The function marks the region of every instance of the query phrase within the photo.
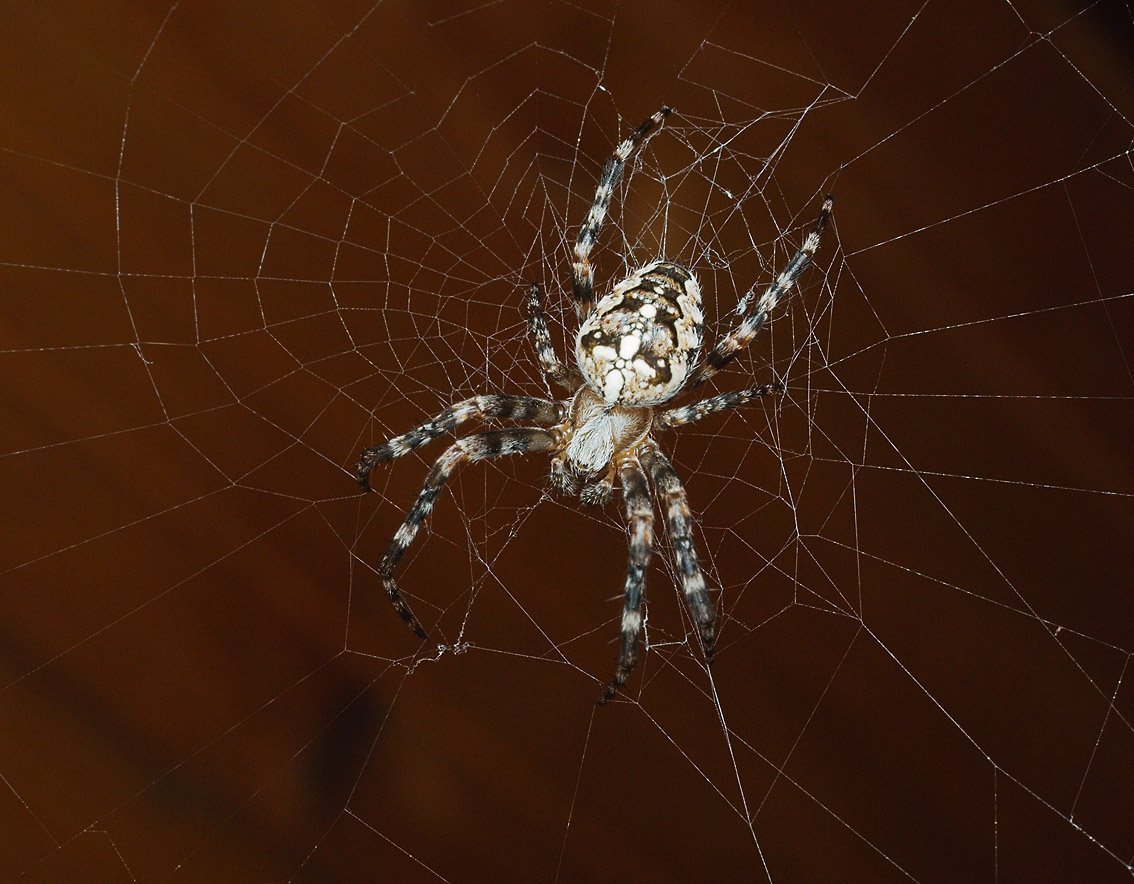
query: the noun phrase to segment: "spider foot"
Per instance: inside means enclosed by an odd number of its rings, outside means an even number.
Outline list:
[[[598,481],[590,483],[584,486],[580,494],[581,501],[587,505],[602,508],[609,502],[613,492],[613,485],[609,479],[604,478]]]
[[[706,665],[711,666],[715,655],[716,634],[715,629],[715,624],[711,622],[699,625],[699,634],[705,658]]]
[[[356,470],[356,480],[363,491],[368,492],[372,491],[370,480],[370,474],[372,469],[372,465],[364,456],[357,465]]]
[[[388,597],[402,621],[422,640],[428,639],[428,635],[424,628],[402,596],[392,576],[382,575],[382,581]]]
[[[627,679],[628,673],[622,673],[621,670],[604,687],[599,697],[596,699],[595,704],[599,706],[604,705],[612,699]]]
[[[612,699],[627,681],[637,662],[636,654],[621,662],[614,676],[604,687],[600,695],[594,703],[599,706],[604,705]]]
[[[565,496],[574,496],[578,490],[577,481],[567,468],[565,463],[560,457],[551,461],[550,482],[551,487],[558,493]]]
[[[370,474],[377,465],[391,459],[396,454],[392,443],[388,442],[379,445],[368,447],[363,450],[356,468],[356,478],[361,488],[365,491],[371,491]]]
[[[596,705],[605,705],[618,691],[626,682],[637,664],[638,654],[638,644],[639,612],[635,609],[624,612],[623,619],[622,646],[618,667],[613,677],[604,687],[602,692],[596,701]]]

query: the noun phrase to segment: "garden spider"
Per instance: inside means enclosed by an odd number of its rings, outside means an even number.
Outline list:
[[[832,209],[833,197],[826,197],[814,226],[795,255],[762,295],[743,307],[738,324],[699,362],[703,322],[701,288],[691,269],[661,258],[638,268],[596,303],[589,257],[628,159],[672,111],[663,106],[620,143],[603,167],[592,205],[575,241],[572,269],[573,302],[580,324],[575,343],[575,367],[562,364],[553,350],[539,283],[532,283],[526,300],[529,329],[544,376],[570,395],[560,400],[487,394],[458,402],[410,432],[363,451],[356,471],[360,485],[370,491],[369,474],[377,464],[397,458],[472,419],[516,419],[536,426],[493,430],[459,439],[436,460],[417,499],[387,547],[378,569],[385,591],[402,620],[423,640],[428,636],[396,586],[394,572],[450,476],[462,463],[511,454],[547,451],[551,456],[551,485],[564,494],[577,494],[586,505],[602,506],[610,499],[616,478],[621,487],[629,533],[629,560],[621,621],[621,650],[616,672],[596,702],[605,704],[625,682],[637,662],[645,573],[654,548],[653,509],[646,475],[662,503],[686,602],[707,662],[711,664],[716,636],[715,615],[692,538],[692,518],[685,490],[671,463],[653,438],[653,432],[681,426],[784,390],[780,383],[724,393],[682,407],[654,410],[714,376],[746,347],[811,262]]]

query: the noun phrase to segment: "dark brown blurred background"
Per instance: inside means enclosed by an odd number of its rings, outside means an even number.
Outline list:
[[[1122,5],[1000,2],[953,4],[679,3],[364,3],[5,4],[0,39],[0,518],[0,876],[5,880],[309,880],[1129,880],[1134,844],[1131,396],[1134,26]],[[591,705],[613,667],[626,541],[614,506],[604,516],[545,496],[545,459],[471,467],[444,497],[401,576],[432,636],[420,648],[381,596],[373,566],[440,446],[375,473],[376,495],[359,495],[350,475],[359,450],[476,391],[543,393],[518,306],[527,279],[545,283],[563,346],[570,239],[613,143],[663,102],[679,111],[643,154],[596,255],[602,284],[662,250],[698,267],[714,330],[749,284],[772,278],[828,190],[837,195],[836,222],[794,301],[718,389],[786,377],[782,400],[666,440],[700,517],[699,541],[723,610],[722,645],[710,683],[689,638],[664,555],[650,574],[649,651],[619,704]]]

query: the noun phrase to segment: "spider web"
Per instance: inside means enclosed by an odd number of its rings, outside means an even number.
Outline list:
[[[1129,9],[983,0],[961,19],[945,4],[892,4],[867,20],[831,4],[739,4],[663,11],[645,4],[525,4],[496,1],[429,12],[399,4],[168,4],[11,12],[0,143],[4,504],[0,870],[35,880],[453,880],[704,879],[1129,880],[1134,859],[1131,543],[1132,112]],[[373,495],[360,495],[351,476],[359,451],[476,392],[546,395],[520,310],[527,282],[544,284],[558,352],[568,354],[570,244],[614,143],[663,102],[678,110],[628,168],[594,257],[600,289],[661,253],[695,268],[705,292],[709,339],[731,327],[738,301],[773,278],[800,243],[826,191],[838,201],[814,268],[717,390],[784,380],[783,397],[661,437],[688,487],[701,553],[722,617],[717,662],[706,672],[663,539],[648,579],[644,659],[615,704],[592,706],[614,667],[627,543],[617,505],[600,513],[548,495],[546,457],[512,458],[467,467],[450,485],[399,573],[431,639],[419,646],[381,595],[374,566],[442,444],[375,470]]]

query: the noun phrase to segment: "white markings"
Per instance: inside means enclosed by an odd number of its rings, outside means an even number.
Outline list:
[[[701,347],[703,316],[700,285],[689,269],[666,259],[655,259],[642,266],[620,281],[600,299],[582,325],[576,337],[576,361],[589,387],[611,405],[643,406],[659,404],[672,398],[681,388]]]
[[[687,300],[681,305],[692,322],[698,325],[702,324],[704,319],[701,306],[702,302],[702,297],[699,284],[695,278],[690,275],[685,284],[685,288]]]
[[[657,373],[644,359],[637,359],[633,361],[632,366],[638,376],[647,380],[656,377]]]
[[[608,371],[604,380],[603,396],[607,403],[613,404],[617,402],[618,397],[625,382],[621,369],[613,368]]]
[[[636,635],[639,631],[641,622],[641,615],[639,611],[633,610],[624,610],[622,617],[621,631],[625,634],[632,634]]]
[[[692,596],[705,592],[705,585],[703,576],[699,571],[692,574],[684,575],[684,591],[687,596]]]

